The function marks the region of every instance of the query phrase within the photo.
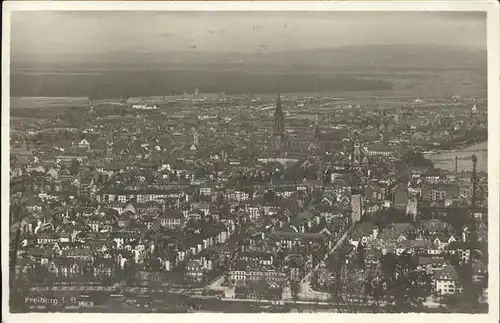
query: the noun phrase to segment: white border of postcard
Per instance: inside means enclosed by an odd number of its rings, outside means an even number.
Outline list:
[[[499,44],[500,40],[499,5],[496,0],[486,1],[422,1],[418,2],[372,1],[359,2],[349,1],[333,1],[267,2],[259,1],[237,2],[180,2],[101,1],[15,1],[3,3],[2,78],[2,121],[1,125],[2,151],[2,201],[1,205],[2,243],[2,320],[8,322],[90,322],[95,323],[116,320],[132,322],[147,322],[169,320],[180,322],[197,322],[234,320],[241,322],[251,322],[256,320],[298,322],[305,320],[348,320],[382,322],[389,320],[411,322],[430,321],[471,322],[498,322],[499,286],[499,224],[498,220],[500,199],[499,192],[500,144],[499,135],[500,81],[499,74],[500,57]],[[10,13],[19,10],[65,10],[69,11],[82,10],[125,11],[144,10],[153,11],[164,10],[187,11],[345,11],[478,11],[487,12],[488,101],[489,105],[488,122],[489,126],[488,135],[492,140],[488,140],[489,210],[489,303],[490,309],[488,314],[319,314],[167,314],[65,314],[59,313],[13,314],[9,313],[8,259],[9,233],[9,206],[9,94],[9,57]]]

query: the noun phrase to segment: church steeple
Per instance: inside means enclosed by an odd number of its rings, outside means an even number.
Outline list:
[[[284,134],[284,114],[282,108],[281,98],[279,90],[278,91],[276,101],[275,119],[274,130],[276,134]]]
[[[314,139],[319,139],[321,135],[321,133],[319,125],[319,119],[318,114],[315,115],[314,124]]]
[[[274,149],[278,151],[282,149],[284,145],[285,130],[284,125],[284,115],[282,107],[281,99],[279,89],[278,91],[276,101],[276,107],[274,117],[275,118],[274,122],[274,126],[273,145]]]
[[[362,154],[361,153],[361,148],[360,143],[358,139],[357,138],[354,142],[353,157],[354,163],[357,164],[361,163]]]
[[[197,129],[194,129],[193,134],[193,143],[196,147],[199,143],[199,135],[197,131],[195,130]]]
[[[314,134],[314,138],[315,140],[319,140],[321,137],[321,132],[319,126],[320,125],[316,125],[315,127]]]
[[[279,88],[277,91],[277,95],[276,102],[277,108],[279,107],[281,110],[281,98]]]

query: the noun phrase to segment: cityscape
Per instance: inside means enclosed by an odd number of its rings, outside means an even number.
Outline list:
[[[488,313],[488,187],[487,156],[488,112],[486,72],[486,13],[419,12],[271,13],[188,13],[128,12],[122,16],[107,12],[46,12],[13,12],[12,21],[10,124],[10,274],[10,310],[14,313],[70,312],[89,313]],[[398,28],[372,30],[381,20]],[[131,31],[130,16],[141,26]],[[367,22],[354,31],[351,27],[359,20]],[[185,22],[170,28],[169,21]],[[126,41],[122,34],[130,32],[132,38]],[[42,44],[40,33],[48,36]]]

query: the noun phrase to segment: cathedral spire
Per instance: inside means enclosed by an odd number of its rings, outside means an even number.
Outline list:
[[[284,134],[284,114],[282,108],[281,98],[279,90],[278,89],[276,101],[275,119],[275,123],[274,127],[275,133],[280,134]]]
[[[281,108],[281,98],[280,91],[278,88],[277,92],[277,96],[276,101],[277,109],[279,105],[280,110]]]

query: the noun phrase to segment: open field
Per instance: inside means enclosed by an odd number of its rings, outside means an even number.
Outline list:
[[[259,74],[237,71],[163,70],[161,71],[107,72],[103,75],[75,74],[70,75],[62,73],[36,75],[12,73],[11,78],[11,96],[16,97],[77,97],[70,102],[76,106],[87,104],[87,97],[92,95],[109,96],[126,96],[135,97],[172,95],[186,93],[193,93],[195,88],[205,93],[250,94],[275,94],[278,87],[283,94],[292,93],[320,93],[324,95],[332,95],[350,97],[388,96],[427,97],[450,97],[456,94],[465,95],[486,95],[485,75],[455,71],[439,73],[416,74],[401,72],[383,73],[376,75],[372,73],[335,74],[331,73],[315,74]],[[21,107],[38,107],[38,103],[47,106],[56,106],[68,99],[36,99],[37,105],[33,106],[30,101],[25,98],[12,100],[12,108]]]
[[[11,96],[75,96],[79,97],[98,96],[148,96],[178,94],[186,92],[191,93],[197,88],[204,92],[220,92],[224,91],[229,94],[240,93],[275,92],[278,87],[284,92],[304,91],[320,92],[338,90],[342,91],[391,90],[394,86],[389,82],[373,78],[366,78],[347,76],[308,74],[260,74],[236,71],[220,71],[208,70],[174,70],[152,71],[132,71],[108,72],[103,75],[69,75],[60,73],[50,74],[37,74],[33,75],[12,73],[11,78]]]
[[[10,108],[13,109],[21,108],[25,109],[30,108],[47,108],[72,107],[88,107],[89,105],[87,97],[12,97],[10,101]]]

